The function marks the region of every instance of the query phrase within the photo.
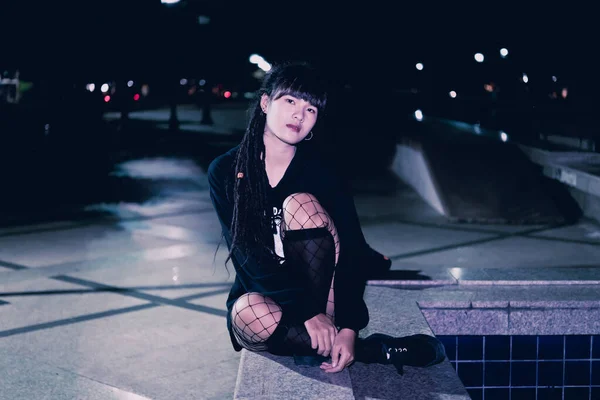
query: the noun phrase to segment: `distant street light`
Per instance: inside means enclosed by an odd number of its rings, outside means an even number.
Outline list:
[[[500,54],[502,58],[505,58],[508,54],[508,50],[505,48],[501,48],[500,50]]]
[[[249,62],[253,64],[258,64],[263,61],[264,61],[263,57],[257,54],[251,54],[249,58]]]
[[[477,53],[474,55],[474,59],[479,63],[483,62],[484,60],[484,55],[481,53]]]
[[[422,62],[421,64],[420,62],[416,64],[416,69],[420,71],[423,70],[424,66]]]
[[[258,63],[258,67],[265,72],[268,72],[271,68],[272,67],[271,64],[264,60],[263,61]]]
[[[524,72],[522,76],[522,80],[524,83],[528,83],[529,80],[527,74],[525,73]]]
[[[414,112],[414,116],[417,121],[422,121],[424,117],[422,111],[419,109],[418,109]]]
[[[457,96],[457,95],[456,91],[453,90],[449,92],[449,96],[452,98],[456,98]]]
[[[252,54],[249,58],[249,62],[253,64],[255,64],[264,72],[268,72],[271,68],[271,64],[266,61],[263,57],[257,54]]]
[[[164,4],[175,4],[180,2],[180,0],[161,0],[161,3]]]

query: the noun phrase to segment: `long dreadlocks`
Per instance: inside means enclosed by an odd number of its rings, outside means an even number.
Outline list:
[[[285,95],[290,95],[308,102],[319,109],[319,119],[323,116],[327,101],[327,95],[325,84],[315,69],[305,63],[286,63],[278,66],[274,66],[266,75],[261,86],[248,110],[249,123],[239,147],[231,177],[234,181],[233,200],[234,205],[232,223],[232,243],[229,255],[226,262],[230,259],[235,249],[241,250],[247,254],[253,251],[260,251],[266,247],[268,238],[272,235],[270,220],[264,216],[266,212],[269,216],[267,192],[270,187],[265,167],[265,148],[263,140],[266,118],[260,106],[261,97],[265,94],[269,97],[269,101],[275,100]]]

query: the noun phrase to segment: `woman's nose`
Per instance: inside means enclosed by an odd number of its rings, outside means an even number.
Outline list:
[[[302,110],[296,110],[296,112],[294,114],[294,118],[298,119],[301,123],[303,121],[304,117],[304,111]]]

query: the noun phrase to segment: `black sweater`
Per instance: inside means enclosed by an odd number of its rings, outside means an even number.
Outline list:
[[[308,150],[298,146],[296,153],[282,178],[275,188],[271,188],[268,195],[273,211],[272,219],[281,218],[281,208],[285,198],[294,193],[304,192],[313,194],[333,220],[338,233],[340,244],[340,252],[335,271],[334,289],[335,309],[335,322],[338,327],[352,329],[357,332],[366,326],[369,320],[368,311],[363,299],[367,266],[365,262],[368,247],[361,229],[352,196],[348,188],[336,174]],[[235,280],[227,300],[228,318],[228,326],[231,336],[231,326],[230,315],[233,304],[244,293],[257,292],[269,297],[281,306],[284,313],[292,313],[295,319],[303,322],[324,311],[324,305],[315,304],[312,294],[303,287],[298,285],[298,280],[293,278],[288,268],[263,251],[264,256],[248,256],[239,251],[235,251],[232,260],[236,273]],[[208,169],[208,175],[211,199],[217,213],[228,248],[231,246],[231,224],[233,212],[233,204],[232,200],[235,156],[239,146],[237,146],[213,160]],[[242,350],[232,337],[232,344],[237,351]]]

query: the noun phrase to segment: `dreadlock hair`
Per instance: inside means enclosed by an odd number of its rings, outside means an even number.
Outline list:
[[[319,118],[323,118],[327,100],[327,92],[325,84],[316,69],[304,62],[287,62],[273,67],[265,76],[248,110],[248,125],[239,147],[231,176],[234,180],[233,198],[232,241],[230,252],[225,262],[229,261],[236,248],[248,255],[254,252],[263,252],[272,236],[271,225],[265,214],[269,217],[267,192],[270,188],[265,167],[265,148],[263,138],[267,116],[262,111],[260,102],[263,94],[267,94],[270,102],[287,94],[308,102],[319,109]]]

